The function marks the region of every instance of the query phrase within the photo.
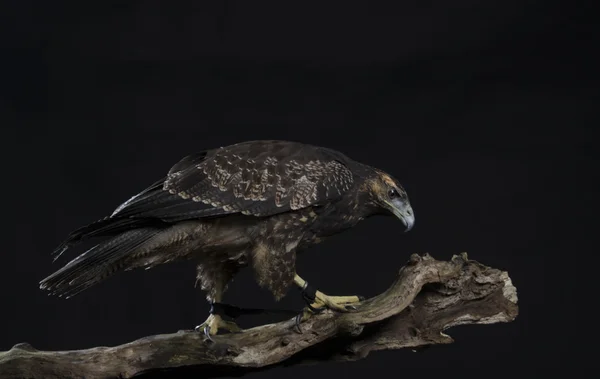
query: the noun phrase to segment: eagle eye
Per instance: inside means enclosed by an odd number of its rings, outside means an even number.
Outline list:
[[[393,198],[399,197],[399,193],[398,192],[395,188],[391,188],[388,193],[388,195],[390,199],[395,199]]]

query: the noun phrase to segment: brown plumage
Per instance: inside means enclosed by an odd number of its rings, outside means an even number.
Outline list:
[[[276,298],[282,297],[294,280],[296,254],[326,237],[348,229],[364,218],[376,214],[396,214],[409,229],[415,221],[405,191],[395,179],[379,170],[352,160],[342,153],[326,148],[285,141],[252,141],[193,154],[174,165],[166,176],[118,207],[112,215],[75,231],[56,249],[59,256],[70,246],[91,237],[104,237],[98,245],[82,254],[42,281],[40,287],[60,296],[73,296],[119,271],[150,267],[178,260],[193,260],[197,266],[197,278],[209,301],[220,301],[228,282],[242,267],[251,266],[254,270],[259,284],[268,288]]]

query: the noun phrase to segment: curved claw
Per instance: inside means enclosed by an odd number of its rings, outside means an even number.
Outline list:
[[[203,330],[203,332],[206,337],[209,341],[213,342],[215,341],[211,338],[210,331],[210,325],[206,325]]]
[[[300,312],[295,318],[295,325],[299,334],[303,334],[303,332],[300,325],[301,320],[303,315]]]
[[[359,308],[355,305],[350,304],[345,306],[346,309],[351,311],[355,311]],[[364,296],[358,295],[357,294],[358,302],[362,302],[367,299]]]

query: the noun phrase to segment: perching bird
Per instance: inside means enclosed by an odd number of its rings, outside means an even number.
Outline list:
[[[40,287],[56,295],[71,297],[118,272],[139,268],[148,268],[173,261],[190,260],[197,264],[197,279],[209,302],[219,304],[229,281],[245,266],[252,266],[259,284],[272,292],[276,299],[282,298],[293,283],[305,290],[308,284],[295,272],[295,261],[298,253],[328,237],[348,229],[369,216],[383,214],[394,215],[402,221],[407,231],[413,227],[415,218],[405,190],[397,180],[380,170],[355,161],[338,151],[294,142],[266,140],[245,142],[189,155],[174,165],[166,176],[119,206],[110,216],[76,230],[54,251],[59,257],[70,246],[92,237],[104,237],[103,241],[80,255],[40,282]],[[313,304],[309,304],[310,309],[326,307],[338,311],[346,311],[348,305],[360,301],[358,296],[329,296],[314,290],[309,296]],[[209,335],[216,334],[219,328],[231,331],[239,330],[235,324],[212,313],[200,327]]]

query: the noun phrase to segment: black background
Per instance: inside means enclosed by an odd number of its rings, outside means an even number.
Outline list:
[[[598,171],[591,164],[594,106],[591,95],[598,88],[592,51],[598,44],[585,17],[593,11],[583,3],[527,1],[413,1],[324,4],[317,2],[160,2],[155,0],[91,6],[86,2],[6,2],[3,16],[8,16],[3,75],[3,158],[3,247],[0,270],[2,313],[0,351],[26,340],[38,349],[53,350],[120,344],[144,336],[191,328],[205,319],[208,308],[195,286],[194,264],[176,264],[147,271],[120,274],[70,300],[47,297],[36,283],[59,266],[51,264],[50,252],[72,229],[111,213],[116,206],[164,174],[173,163],[188,153],[251,139],[289,139],[339,149],[355,159],[386,170],[403,182],[415,208],[416,224],[412,232],[402,235],[399,221],[373,218],[301,255],[297,271],[326,293],[374,295],[387,287],[412,252],[428,252],[441,260],[463,251],[484,264],[507,270],[518,288],[520,316],[510,324],[457,327],[448,331],[457,343],[416,353],[405,351],[377,352],[360,362],[277,369],[247,376],[260,378],[344,375],[350,377],[411,375],[465,377],[493,376],[507,368],[517,376],[569,366],[573,372],[583,369],[587,352],[577,298],[584,270],[594,253],[587,241],[592,202],[588,196]],[[250,272],[243,272],[234,282],[224,300],[242,306],[275,306],[270,296],[255,285]],[[295,290],[280,305],[300,308],[302,303]],[[241,322],[245,327],[265,320],[249,318]]]

